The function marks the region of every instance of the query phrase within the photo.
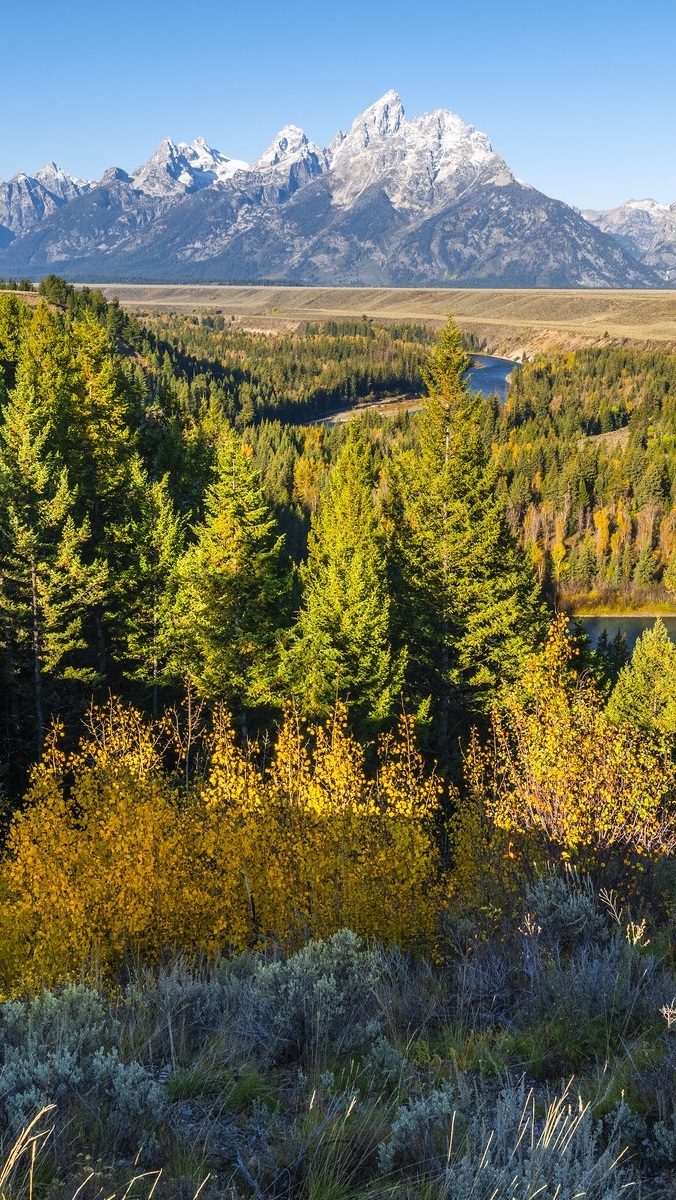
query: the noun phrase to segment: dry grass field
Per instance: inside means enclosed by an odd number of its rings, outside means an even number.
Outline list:
[[[191,313],[209,309],[233,316],[245,327],[272,331],[296,326],[299,322],[365,315],[387,321],[421,321],[440,326],[451,313],[462,328],[485,339],[490,350],[515,355],[558,347],[569,348],[626,340],[633,343],[676,346],[676,291],[542,290],[289,287],[281,286],[185,286],[113,284],[99,286],[108,297],[117,296],[126,307],[139,311],[155,309]]]

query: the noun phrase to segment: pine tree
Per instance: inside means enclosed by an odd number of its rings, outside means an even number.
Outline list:
[[[621,670],[607,706],[607,715],[616,723],[633,725],[645,733],[673,737],[676,733],[676,646],[670,638],[664,623],[658,618],[652,629],[647,630],[638,638],[630,661]]]
[[[149,480],[140,461],[135,459],[132,470],[133,493],[124,518],[115,528],[116,559],[120,565],[112,589],[112,627],[113,649],[125,677],[143,683],[150,689],[153,715],[158,713],[159,689],[163,681],[166,652],[164,634],[169,618],[169,610],[175,601],[175,568],[185,548],[185,520],[176,511],[169,494],[168,477],[154,483]]]
[[[37,745],[42,748],[46,716],[44,698],[45,684],[63,678],[91,684],[95,674],[87,655],[86,618],[102,596],[106,571],[100,563],[85,561],[90,532],[86,521],[77,526],[72,516],[77,497],[69,485],[67,472],[56,455],[45,449],[51,433],[32,389],[18,386],[4,412],[4,421],[0,433],[0,617],[10,691],[23,688],[32,693]]]
[[[247,707],[260,702],[267,694],[267,685],[273,669],[278,631],[288,623],[294,573],[274,517],[264,499],[257,474],[250,463],[250,453],[229,430],[219,450],[217,480],[206,494],[204,523],[194,529],[195,540],[177,564],[177,594],[173,612],[168,615],[164,634],[169,648],[166,676],[184,679],[204,697],[225,700],[238,707],[246,733]]]
[[[535,580],[507,525],[503,502],[496,498],[494,475],[481,434],[477,398],[470,395],[466,375],[469,362],[456,327],[450,320],[430,358],[425,378],[429,394],[420,417],[420,451],[400,453],[391,470],[389,512],[392,546],[398,579],[396,591],[400,636],[408,643],[410,656],[409,683],[418,698],[431,697],[439,757],[447,759],[453,715],[456,725],[466,711],[486,711],[503,682],[516,678],[528,651],[544,630],[545,618]]]
[[[303,604],[286,663],[287,678],[309,712],[327,713],[339,697],[346,699],[357,722],[378,723],[391,714],[403,682],[403,656],[392,651],[391,602],[384,538],[373,503],[373,470],[370,446],[358,424],[352,421],[336,464],[311,523],[307,561],[301,569]]]
[[[638,586],[648,586],[654,581],[656,568],[656,558],[654,553],[650,544],[646,544],[640,554],[633,573],[633,582]]]

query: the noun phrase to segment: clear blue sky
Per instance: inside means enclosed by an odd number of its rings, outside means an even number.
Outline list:
[[[0,178],[8,179],[16,170],[36,171],[49,158],[82,177],[98,177],[110,164],[132,169],[147,158],[163,135],[189,141],[199,134],[227,154],[253,161],[285,122],[300,124],[315,141],[324,143],[391,86],[401,94],[408,116],[444,106],[484,131],[520,177],[549,194],[583,207],[609,207],[633,196],[676,201],[676,5],[666,0],[630,4],[623,0],[574,0],[549,6],[546,0],[487,0],[482,4],[452,0],[389,1],[349,0],[323,5],[320,0],[194,2],[140,0],[101,4],[94,0],[36,0],[31,4],[6,4],[0,23],[0,59],[3,81],[0,115]]]

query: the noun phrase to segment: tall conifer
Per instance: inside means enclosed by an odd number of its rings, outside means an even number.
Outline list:
[[[177,596],[173,612],[168,617],[167,641],[170,648],[167,673],[183,677],[205,697],[225,700],[238,707],[246,730],[246,708],[265,697],[278,630],[288,622],[293,570],[273,515],[264,498],[249,453],[233,432],[227,431],[219,451],[217,480],[207,493],[205,521],[194,529],[196,541],[180,559],[177,570]]]
[[[45,724],[44,677],[92,682],[94,676],[86,640],[87,616],[101,598],[106,573],[102,564],[84,559],[90,533],[87,521],[77,525],[72,516],[76,498],[57,455],[46,450],[50,432],[32,388],[19,385],[5,408],[0,435],[0,619],[9,687],[12,692],[28,691],[32,696],[38,746],[42,746]]]
[[[169,492],[168,477],[151,483],[140,461],[136,459],[133,464],[131,501],[115,527],[115,558],[120,565],[112,587],[111,623],[114,655],[126,678],[135,680],[149,688],[153,714],[158,712],[160,686],[164,682],[166,653],[165,636],[169,612],[175,601],[175,577],[176,565],[185,549],[185,519],[176,512]]]
[[[431,356],[425,378],[429,394],[420,417],[420,450],[401,453],[392,466],[388,510],[396,577],[397,613],[401,638],[408,644],[410,659],[408,681],[413,694],[421,699],[431,696],[438,752],[443,760],[448,754],[450,737],[463,711],[480,711],[488,708],[502,681],[515,677],[526,653],[545,626],[536,583],[508,527],[503,505],[495,495],[494,476],[482,437],[477,411],[478,399],[470,394],[467,379],[468,360],[458,330],[450,320]]]
[[[311,525],[307,561],[301,569],[304,602],[286,664],[292,687],[310,711],[325,712],[334,704],[337,696],[347,699],[356,718],[367,723],[381,720],[391,714],[403,682],[403,658],[392,651],[391,604],[384,539],[373,501],[373,466],[370,446],[358,424],[352,421],[336,464]]]

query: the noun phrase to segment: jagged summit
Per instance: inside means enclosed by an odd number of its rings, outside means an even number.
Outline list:
[[[310,144],[307,136],[303,130],[296,125],[288,124],[282,128],[264,152],[254,164],[254,169],[263,170],[275,166],[285,159],[297,154]]]
[[[52,192],[65,198],[73,194],[74,189],[89,186],[89,181],[74,178],[54,161],[50,161],[36,172],[35,178]]]
[[[381,186],[396,209],[423,210],[436,207],[474,183],[493,181],[498,186],[514,182],[514,177],[502,158],[494,152],[486,135],[467,125],[454,113],[442,109],[408,120],[397,92],[390,91],[355,120],[349,133],[341,139],[332,155],[332,166],[340,183],[334,195],[335,203],[350,207],[364,191],[375,185]]]
[[[584,210],[582,214],[585,219],[610,236],[629,253],[657,271],[668,283],[676,279],[676,203],[666,205],[649,198],[630,200],[610,210]]]
[[[394,90],[390,90],[355,119],[345,141],[355,147],[366,148],[375,137],[387,137],[397,133],[405,119],[404,108],[400,97]]]
[[[131,175],[136,187],[147,195],[174,198],[228,180],[238,171],[248,169],[248,164],[242,161],[231,159],[210,147],[204,138],[198,137],[191,143],[180,142],[176,143],[170,138],[163,139],[147,162],[136,169]]]

